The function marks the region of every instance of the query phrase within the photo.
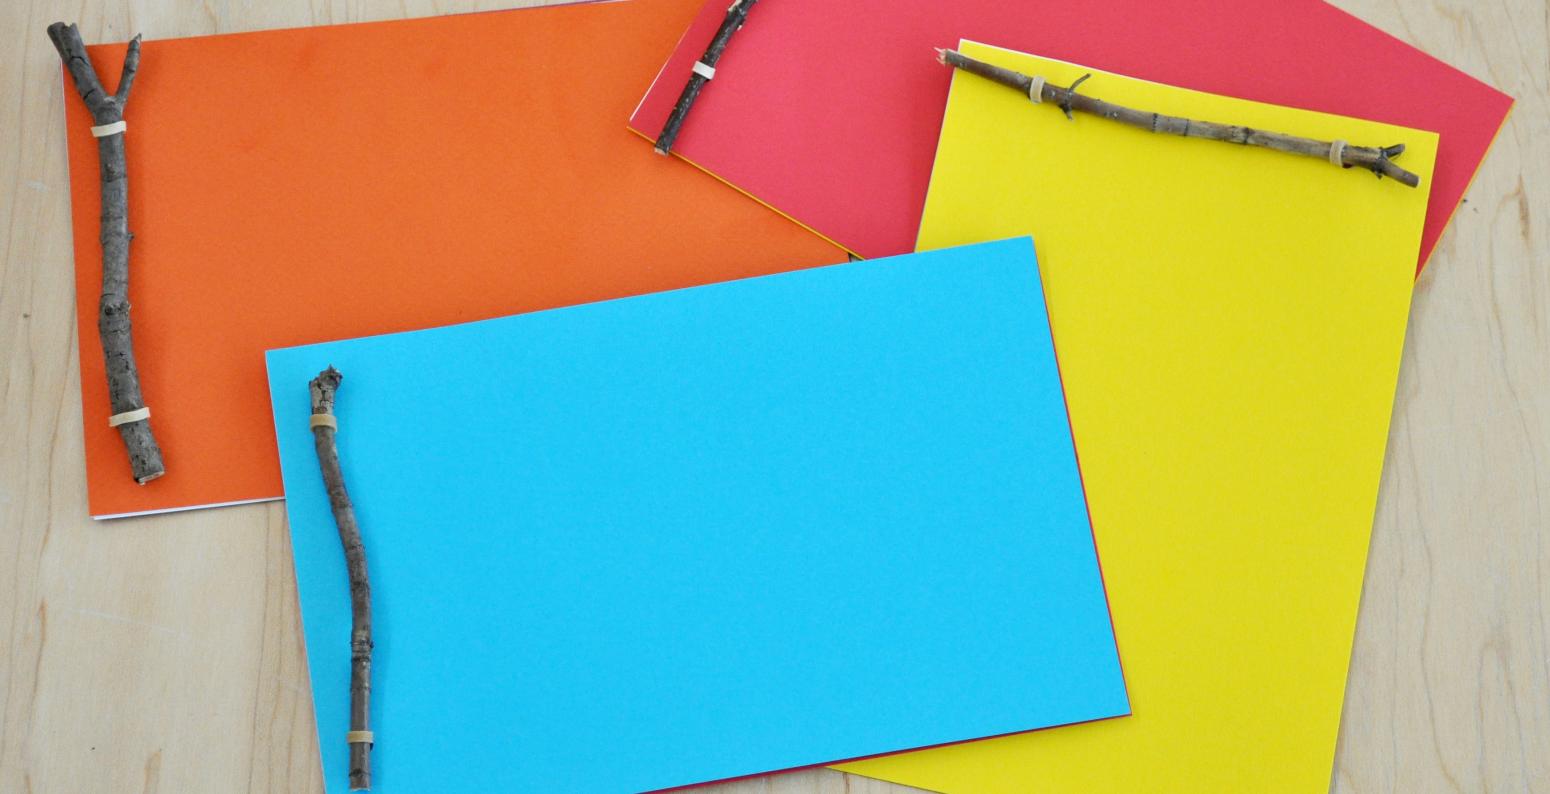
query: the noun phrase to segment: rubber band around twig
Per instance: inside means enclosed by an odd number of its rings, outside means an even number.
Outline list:
[[[1344,167],[1343,157],[1348,145],[1346,141],[1342,140],[1336,140],[1331,143],[1329,154],[1329,160],[1334,166]]]
[[[1037,105],[1043,103],[1042,92],[1046,84],[1046,79],[1041,75],[1036,75],[1031,78],[1028,92],[1030,100]]]
[[[123,133],[127,130],[127,121],[121,120],[109,124],[91,127],[91,134],[96,138],[100,138]]]
[[[331,414],[314,414],[310,416],[309,424],[309,428],[327,427],[337,431],[338,427],[337,418]]]
[[[113,415],[108,418],[108,423],[109,427],[117,427],[121,425],[148,419],[150,416],[150,411],[149,406]]]
[[[692,68],[693,73],[701,76],[708,81],[714,78],[716,71],[714,67],[708,65],[701,61],[697,61]]]
[[[370,744],[374,744],[374,734],[370,731],[348,731],[346,735],[346,740],[347,744],[365,743]]]

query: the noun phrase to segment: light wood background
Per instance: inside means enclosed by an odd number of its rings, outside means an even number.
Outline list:
[[[0,9],[0,418],[0,792],[321,792],[321,781],[283,507],[275,503],[98,524],[86,515],[60,70],[43,29],[55,19],[78,20],[87,42],[124,40],[137,31],[154,38],[415,16],[538,3],[507,0],[321,0],[286,2],[162,0],[7,0]],[[1516,96],[1519,104],[1422,279],[1416,293],[1348,689],[1333,789],[1338,792],[1550,792],[1550,271],[1550,8],[1544,0],[1339,0],[1336,4]],[[707,788],[705,794],[883,794],[907,789],[821,770]]]

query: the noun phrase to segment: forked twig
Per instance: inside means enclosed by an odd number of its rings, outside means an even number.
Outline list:
[[[309,383],[312,413],[310,421],[323,480],[338,530],[346,561],[352,607],[350,705],[350,726],[346,739],[349,749],[349,784],[352,791],[370,789],[370,753],[375,743],[369,721],[370,681],[373,645],[370,588],[363,540],[343,478],[336,440],[337,422],[334,412],[336,394],[343,375],[331,365]]]
[[[1078,93],[1077,89],[1091,74],[1080,78],[1068,87],[1051,84],[1039,76],[1031,76],[981,61],[953,50],[938,50],[939,62],[1015,89],[1037,103],[1052,102],[1071,118],[1073,111],[1095,115],[1152,132],[1256,146],[1323,159],[1337,166],[1348,168],[1356,167],[1371,171],[1380,178],[1387,176],[1410,187],[1419,187],[1420,178],[1392,162],[1406,149],[1402,143],[1387,147],[1353,147],[1341,140],[1323,141],[1286,134],[1131,109]]]
[[[149,410],[144,401],[133,348],[129,296],[129,271],[128,186],[124,139],[125,135],[124,110],[140,63],[140,36],[130,41],[115,94],[109,94],[102,85],[90,61],[76,26],[58,22],[49,26],[47,32],[94,122],[92,133],[97,138],[101,180],[101,206],[102,284],[99,306],[98,328],[104,355],[111,411],[109,427],[116,427],[126,447],[134,479],[142,485],[166,473],[162,453],[149,425]]]

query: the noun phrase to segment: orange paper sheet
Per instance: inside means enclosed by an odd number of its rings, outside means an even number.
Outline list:
[[[66,94],[90,513],[102,517],[279,498],[282,490],[262,355],[270,348],[440,325],[844,261],[844,253],[733,190],[673,160],[646,155],[624,122],[701,4],[698,0],[632,0],[436,18],[147,42],[126,116],[130,178],[131,288],[136,348],[154,430],[165,452],[168,474],[142,487],[133,483],[119,434],[107,425],[109,408],[96,322],[101,270],[98,164],[89,116],[72,90]],[[100,74],[117,75],[124,45],[90,48]]]

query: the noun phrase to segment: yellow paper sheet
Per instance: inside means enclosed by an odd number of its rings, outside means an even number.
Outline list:
[[[1059,109],[970,74],[955,75],[919,240],[921,250],[1032,233],[1035,239],[1066,393],[1133,710],[1130,717],[848,764],[840,769],[942,792],[1311,792],[1327,790],[1437,137],[1432,133],[1194,92],[966,42],[965,53],[1064,85],[1091,71],[1080,91],[1129,107],[1366,145],[1406,144],[1398,163],[1422,176],[1419,190],[1319,159],[1218,142],[1157,135],[1089,115],[1068,121]]]

